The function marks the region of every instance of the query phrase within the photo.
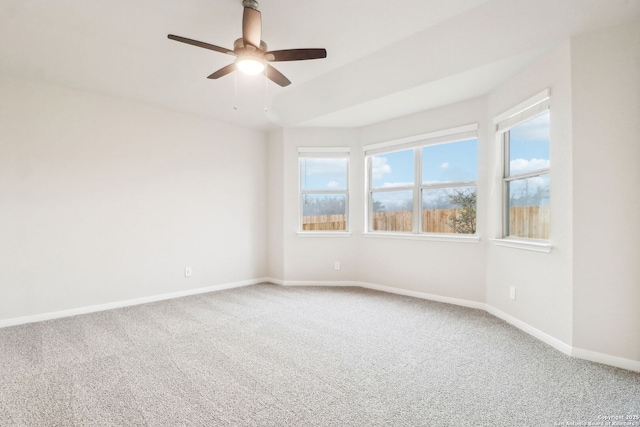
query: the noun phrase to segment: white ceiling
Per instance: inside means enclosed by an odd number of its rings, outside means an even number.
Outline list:
[[[233,60],[230,56],[168,40],[170,33],[230,48],[241,34],[242,0],[179,0],[168,2],[153,0],[1,0],[0,5],[0,72],[100,93],[205,116],[258,129],[266,129],[276,126],[361,126],[482,95],[500,84],[554,45],[574,35],[639,18],[640,0],[406,0],[402,2],[371,0],[364,2],[337,0],[306,1],[294,0],[260,0],[264,39],[271,49],[326,47],[327,59],[273,64],[294,83],[285,89],[263,79],[233,74],[216,81],[205,77]]]

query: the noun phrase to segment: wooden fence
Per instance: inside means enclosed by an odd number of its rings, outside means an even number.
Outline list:
[[[413,214],[409,211],[400,211],[398,212],[374,212],[372,218],[372,229],[378,231],[387,231],[412,232],[412,222]],[[422,216],[422,231],[433,233],[454,233],[454,230],[447,224],[451,215],[455,215],[457,209],[440,209],[438,210],[424,210]]]
[[[510,207],[510,236],[541,239],[549,239],[549,206],[526,206],[524,207]],[[412,232],[412,211],[399,211],[397,212],[374,212],[372,219],[372,229],[378,231]],[[440,209],[423,211],[422,225],[424,232],[437,233],[453,233],[454,231],[448,224],[450,216],[456,213],[456,209]],[[336,231],[345,230],[346,224],[345,215],[321,215],[317,216],[303,216],[303,231]]]
[[[344,231],[346,228],[346,217],[343,213],[339,215],[327,215],[307,216],[303,216],[303,225],[302,229],[306,231]]]
[[[509,215],[509,236],[518,237],[540,239],[549,239],[549,206],[524,206],[522,207],[511,207]]]

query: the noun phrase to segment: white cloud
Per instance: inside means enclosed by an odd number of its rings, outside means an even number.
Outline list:
[[[381,179],[384,175],[392,172],[391,166],[387,164],[387,158],[378,156],[372,156],[372,179]]]
[[[448,163],[450,162],[445,162],[440,165],[440,166],[443,170],[444,169],[448,168],[450,164]]]
[[[330,188],[335,188],[340,186],[340,183],[336,181],[330,181],[327,183],[327,187]]]
[[[511,174],[519,174],[538,170],[545,169],[550,167],[550,163],[549,159],[540,159],[534,158],[530,160],[520,158],[510,161],[510,170]]]
[[[305,170],[308,175],[320,175],[343,174],[345,171],[346,159],[338,158],[308,158],[304,159],[304,163]]]

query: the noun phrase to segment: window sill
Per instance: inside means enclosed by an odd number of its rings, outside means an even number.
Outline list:
[[[434,241],[443,242],[466,243],[478,243],[481,238],[477,235],[460,235],[438,234],[425,234],[403,233],[366,232],[368,233],[363,233],[363,237],[368,238],[394,239],[407,240],[413,240]]]
[[[344,231],[319,231],[315,232],[311,231],[306,231],[304,232],[297,232],[298,237],[309,238],[344,238],[351,237],[352,233]]]
[[[494,245],[538,252],[549,253],[551,252],[553,245],[549,242],[529,240],[525,240],[506,238],[491,238],[490,241],[494,243]]]

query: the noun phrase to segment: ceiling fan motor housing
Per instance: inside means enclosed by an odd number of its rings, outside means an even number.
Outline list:
[[[243,7],[245,7],[253,9],[258,10],[258,2],[255,0],[243,0]]]
[[[243,50],[249,50],[253,49],[255,52],[256,48],[250,44],[246,44],[245,45],[243,37],[238,39],[234,41],[234,46],[233,50],[237,53],[241,52]],[[265,52],[267,51],[267,44],[263,41],[261,39],[259,49]]]

